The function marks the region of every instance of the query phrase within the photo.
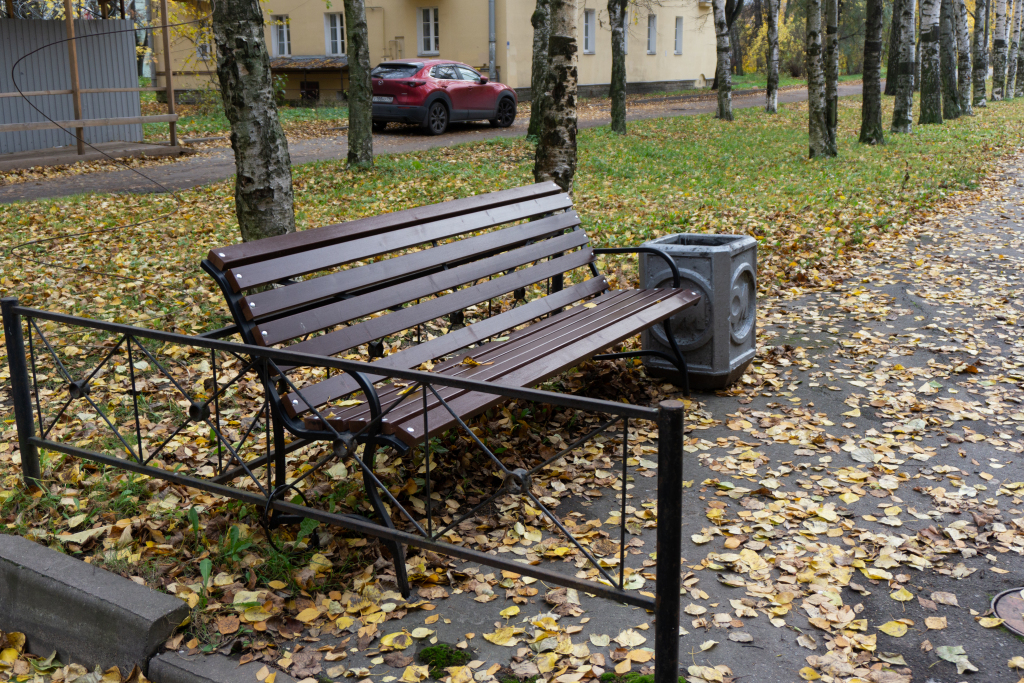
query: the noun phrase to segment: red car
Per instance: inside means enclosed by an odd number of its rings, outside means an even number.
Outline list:
[[[421,124],[430,135],[441,135],[452,121],[488,120],[493,127],[509,127],[514,122],[517,108],[517,98],[514,90],[504,84],[491,82],[471,67],[460,63],[443,60],[424,60],[420,61],[391,61],[382,63],[371,71],[373,93],[372,118],[374,131],[382,132],[389,122]]]

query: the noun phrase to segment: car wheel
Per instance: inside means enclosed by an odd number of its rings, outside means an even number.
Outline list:
[[[506,97],[500,100],[497,111],[497,117],[489,121],[492,127],[508,127],[512,125],[516,116],[516,107],[512,100]]]
[[[381,133],[385,131],[387,127],[388,123],[387,121],[372,121],[372,129],[374,132]]]
[[[435,135],[440,135],[446,132],[448,126],[449,118],[447,107],[440,101],[435,101],[428,110],[425,126],[428,134]]]

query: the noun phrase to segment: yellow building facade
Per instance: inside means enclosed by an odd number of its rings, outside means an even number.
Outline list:
[[[441,58],[466,63],[487,74],[489,70],[489,0],[370,0],[366,8],[371,64],[393,59]],[[628,14],[627,77],[631,90],[673,90],[702,86],[714,77],[716,55],[711,3],[700,0],[660,0],[649,8],[631,6]],[[263,5],[266,19],[266,38],[275,76],[285,77],[285,98],[327,101],[339,98],[347,87],[347,63],[343,12],[340,0],[327,5],[324,0],[266,0]],[[520,90],[521,98],[527,94],[531,79],[533,32],[531,17],[536,4],[531,0],[495,0],[496,79]],[[583,96],[606,93],[611,71],[611,36],[605,0],[578,0],[579,82]],[[175,91],[208,88],[216,79],[208,47],[194,45],[194,37],[177,36],[171,45]],[[157,51],[158,74],[162,74],[164,61]]]

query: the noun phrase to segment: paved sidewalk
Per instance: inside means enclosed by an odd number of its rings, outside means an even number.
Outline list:
[[[103,171],[56,178],[52,180],[17,183],[0,188],[0,203],[44,199],[78,194],[115,192],[144,193],[165,191],[146,178],[151,178],[170,190],[179,190],[208,184],[230,178],[235,172],[233,153],[230,148],[217,148],[207,153],[187,158],[175,163],[149,167],[138,170]],[[485,123],[453,124],[451,132],[436,137],[426,136],[415,127],[393,127],[383,134],[375,135],[375,155],[411,152],[501,137],[516,137],[525,135],[529,119],[523,118],[507,129],[494,129]],[[347,153],[347,139],[344,134],[333,138],[296,141],[289,145],[293,165],[344,158]],[[646,108],[627,116],[632,120],[713,113],[716,107],[714,101],[666,101],[662,107]],[[762,93],[734,99],[734,108],[763,107],[764,97]],[[806,89],[779,92],[779,103],[806,101]],[[579,122],[585,128],[607,125],[611,119],[607,116]],[[861,94],[860,84],[840,87],[840,96]]]

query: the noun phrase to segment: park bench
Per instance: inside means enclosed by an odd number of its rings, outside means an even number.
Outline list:
[[[385,382],[387,369],[414,369],[435,361],[431,372],[516,387],[532,387],[587,359],[628,357],[656,353],[648,351],[604,352],[653,325],[664,324],[670,341],[669,318],[699,302],[700,294],[681,287],[678,269],[664,253],[648,247],[601,249],[591,247],[569,196],[549,182],[460,199],[211,250],[201,266],[216,280],[245,343],[265,347],[287,345],[288,350],[321,356],[345,355],[366,344],[382,375],[341,373],[301,386],[283,379],[297,368],[277,365],[262,377],[275,417],[275,453],[282,454],[309,442],[356,434],[365,445],[363,459],[371,470],[377,447],[393,447],[402,452],[508,399],[444,385],[435,392],[403,399],[407,384]],[[674,289],[612,290],[595,265],[598,254],[639,253],[666,259],[674,275]],[[383,356],[383,340],[445,318],[452,330]],[[373,483],[365,482],[373,506],[388,527],[393,525]],[[484,318],[480,313],[511,294],[514,305]],[[404,583],[404,550],[391,543],[400,582]],[[686,377],[685,360],[676,346],[673,356],[663,355]],[[359,404],[338,406],[338,402],[363,392]],[[287,446],[280,425],[297,438]]]

